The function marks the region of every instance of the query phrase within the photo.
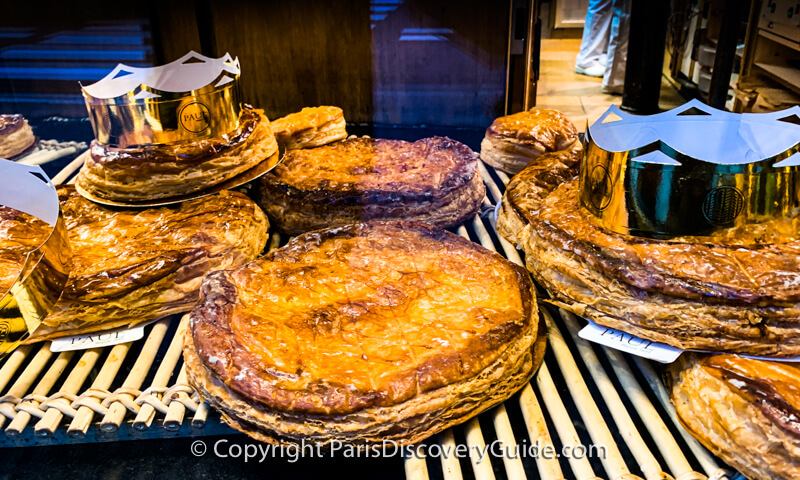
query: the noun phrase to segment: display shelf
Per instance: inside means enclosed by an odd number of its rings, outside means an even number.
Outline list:
[[[464,444],[470,453],[469,459],[407,457],[404,461],[407,479],[443,478],[448,479],[539,478],[549,480],[573,479],[627,479],[731,480],[740,479],[679,426],[656,365],[579,339],[577,334],[583,320],[541,302],[540,311],[549,328],[548,352],[534,379],[509,400],[462,425],[450,429],[424,442],[447,449]],[[187,383],[181,354],[188,315],[165,318],[147,327],[146,337],[136,342],[70,353],[50,353],[49,342],[20,348],[0,363],[0,418],[0,447],[11,447],[187,437],[233,433]],[[506,174],[480,165],[487,190],[482,212],[455,232],[505,256],[511,261],[524,266],[522,254],[495,232],[492,214],[509,180]],[[503,447],[528,449],[533,445],[550,448],[603,446],[605,454],[585,457],[543,456],[500,457],[490,450],[487,460],[476,455],[476,448],[497,443]],[[81,164],[75,160],[58,175],[60,182],[72,177]],[[279,248],[289,238],[272,231],[267,249]]]
[[[754,65],[760,69],[769,77],[777,81],[788,88],[800,94],[800,70],[792,67],[765,63],[761,62],[756,62]]]

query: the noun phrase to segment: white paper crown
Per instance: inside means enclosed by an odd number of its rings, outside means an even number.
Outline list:
[[[717,110],[694,100],[673,110],[650,116],[629,115],[613,106],[587,129],[580,175],[582,205],[596,217],[600,225],[615,232],[646,237],[667,239],[678,236],[710,236],[722,229],[797,214],[800,202],[800,107],[764,114],[738,114]]]
[[[120,64],[101,80],[82,89],[97,140],[102,144],[121,147],[150,144],[170,144],[194,141],[200,138],[220,136],[237,128],[241,105],[238,84],[240,66],[238,58],[233,59],[229,53],[218,59],[213,59],[192,51],[177,60],[162,66],[140,68]]]

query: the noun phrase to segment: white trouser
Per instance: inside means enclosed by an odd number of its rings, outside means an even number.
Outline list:
[[[588,68],[592,66],[596,63],[602,63],[601,57],[605,56],[608,49],[610,28],[612,17],[612,0],[590,0],[587,11],[583,32],[581,47],[576,59],[576,66],[582,68]]]
[[[630,0],[590,0],[583,32],[581,48],[576,60],[576,66],[583,68],[591,67],[595,62],[602,63],[601,57],[606,56],[606,67],[603,82],[603,88],[618,92],[622,91],[627,53],[630,17]]]

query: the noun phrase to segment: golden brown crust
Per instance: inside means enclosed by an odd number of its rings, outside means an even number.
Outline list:
[[[279,144],[283,145],[287,149],[294,149],[316,147],[347,138],[346,125],[342,109],[334,106],[322,106],[318,107],[306,107],[300,111],[275,120],[269,125]]]
[[[191,316],[191,346],[187,348],[187,366],[194,381],[245,430],[247,422],[271,431],[273,436],[295,439],[308,435],[322,442],[341,437],[349,441],[374,441],[367,431],[392,429],[392,425],[358,425],[351,422],[394,411],[397,422],[432,413],[419,398],[437,399],[434,407],[449,410],[459,399],[440,395],[450,387],[492,377],[499,390],[471,391],[467,410],[472,412],[511,393],[529,378],[533,365],[531,351],[537,331],[535,302],[527,272],[499,256],[456,235],[423,224],[377,222],[311,232],[291,241],[287,246],[232,272],[216,272],[205,279],[201,300]],[[431,435],[429,422],[424,421],[414,435]],[[363,430],[356,438],[346,432]]]
[[[161,145],[121,148],[115,148],[93,143],[89,155],[76,180],[78,186],[96,197],[116,201],[134,201],[173,197],[193,193],[225,181],[253,167],[277,152],[278,145],[269,127],[269,121],[262,111],[244,107],[240,119],[240,125],[235,131],[222,137],[202,140],[187,144],[165,146]]]
[[[266,241],[268,222],[259,207],[242,194],[227,192],[186,202],[177,206],[139,210],[108,209],[83,199],[72,186],[59,187],[59,197],[70,239],[73,269],[63,294],[53,311],[29,340],[33,342],[56,337],[102,330],[146,322],[169,314],[190,310],[197,298],[202,277],[209,271],[238,266],[251,260],[262,251]]]
[[[577,176],[578,157],[558,153],[545,155],[518,175],[509,183],[498,218],[498,231],[526,251],[527,266],[537,279],[571,310],[602,325],[622,330],[644,338],[688,349],[704,349],[766,355],[792,356],[800,354],[800,308],[796,305],[800,295],[800,242],[793,240],[799,219],[795,218],[753,228],[726,231],[709,243],[700,243],[690,237],[669,242],[624,236],[601,229],[592,216],[579,207]]]
[[[261,204],[280,229],[293,234],[315,229],[369,220],[402,220],[421,221],[445,228],[456,226],[476,213],[486,192],[477,167],[477,157],[467,146],[444,137],[433,137],[413,142],[365,138],[353,138],[315,149],[289,151],[282,163],[262,179]]]
[[[24,263],[29,253],[43,244],[53,228],[42,221],[28,214],[6,207],[0,206],[0,298],[4,295],[13,284],[21,272]]]
[[[572,149],[578,141],[578,133],[574,125],[560,111],[543,109],[526,111],[498,118],[490,125],[481,144],[481,159],[491,166],[513,174],[520,172],[526,165],[541,155],[547,153]]]
[[[0,158],[10,159],[24,152],[33,146],[36,141],[33,131],[28,122],[21,114],[4,114],[0,116]]]
[[[668,376],[670,393],[680,421],[693,436],[726,462],[753,480],[786,480],[800,478],[800,433],[798,426],[797,393],[800,386],[800,376],[797,367],[779,363],[746,359],[729,355],[707,356],[685,355],[669,368]]]

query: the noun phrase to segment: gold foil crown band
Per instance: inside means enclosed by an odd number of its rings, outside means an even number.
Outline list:
[[[613,106],[586,130],[584,154],[580,167],[580,201],[602,227],[617,233],[650,238],[667,239],[683,236],[710,236],[727,228],[757,223],[797,214],[800,201],[800,107],[767,114],[735,114],[714,109],[695,100],[673,110],[650,116],[631,116]]]
[[[0,187],[0,207],[6,207],[35,217],[51,227],[50,233],[41,245],[35,246],[27,254],[16,279],[8,291],[0,291],[0,358],[4,357],[36,329],[53,308],[66,284],[71,267],[69,243],[65,224],[60,212],[58,196],[55,188],[39,166],[29,166],[0,159],[0,177],[3,183]]]
[[[103,79],[82,89],[83,94],[97,141],[102,144],[117,147],[129,147],[141,145],[166,145],[190,142],[205,138],[218,137],[237,129],[241,105],[239,82],[240,68],[239,61],[228,54],[218,59],[213,59],[191,52],[173,62],[159,67],[139,68],[120,64]]]

